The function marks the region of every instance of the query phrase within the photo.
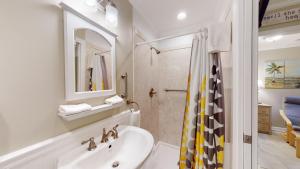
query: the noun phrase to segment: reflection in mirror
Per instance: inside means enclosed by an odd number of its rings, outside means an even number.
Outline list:
[[[96,32],[89,29],[81,28],[83,29],[75,29],[75,73],[75,86],[76,92],[98,91],[105,90],[112,90],[112,65],[111,50],[112,46],[103,36]]]

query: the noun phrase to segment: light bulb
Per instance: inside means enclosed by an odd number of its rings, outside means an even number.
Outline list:
[[[178,20],[182,20],[186,19],[187,16],[185,12],[180,12],[179,14],[178,12],[177,18]]]
[[[118,10],[114,4],[110,2],[110,3],[107,4],[106,9],[106,17],[105,15],[106,20],[114,26],[117,26],[118,24]]]
[[[97,0],[86,0],[85,2],[88,6],[95,7],[97,4],[98,3]]]

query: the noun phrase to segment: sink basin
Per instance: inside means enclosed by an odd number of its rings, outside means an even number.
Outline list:
[[[143,129],[137,127],[129,126],[120,126],[119,130],[119,138],[115,140],[111,140],[108,142],[99,144],[97,148],[93,151],[89,151],[81,149],[79,150],[75,150],[64,157],[60,158],[58,162],[58,169],[138,169],[148,156],[151,152],[154,144],[154,140],[152,135],[147,131]],[[86,144],[84,147],[86,148]]]

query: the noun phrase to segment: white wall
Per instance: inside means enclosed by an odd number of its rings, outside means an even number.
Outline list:
[[[151,40],[156,38],[157,36],[155,30],[146,20],[136,9],[133,9],[133,24],[135,28],[137,35],[142,36],[143,39],[138,40],[138,41],[143,40],[141,41],[147,40]]]
[[[57,116],[57,109],[60,104],[65,104],[64,59],[63,18],[63,14],[62,9],[58,6],[59,0],[28,0],[24,1],[16,0],[6,0],[0,1],[0,65],[0,79],[1,77],[0,89],[0,155],[10,152],[58,135],[94,122],[98,121],[118,112],[118,110],[108,112],[72,122],[65,122]],[[101,24],[117,33],[119,36],[117,40],[117,90],[119,94],[122,89],[123,81],[119,78],[122,73],[128,72],[129,76],[129,95],[132,96],[132,14],[132,8],[127,0],[115,1],[119,11],[119,24],[117,28],[112,28],[103,21],[104,15],[97,12],[87,9],[82,0],[68,0],[74,7]],[[81,101],[95,105],[103,103],[103,98]]]
[[[282,119],[280,116],[279,111],[282,107],[282,101],[284,97],[289,96],[299,96],[300,94],[300,90],[298,89],[261,89],[259,93],[259,97],[262,102],[268,104],[272,106],[272,126],[280,127],[284,127],[284,124]],[[258,79],[264,81],[265,72],[264,67],[265,61],[269,60],[294,59],[300,59],[300,47],[295,47],[293,48],[289,48],[273,50],[263,51],[259,52],[258,75]]]

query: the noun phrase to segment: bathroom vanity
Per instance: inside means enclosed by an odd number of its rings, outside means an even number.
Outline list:
[[[139,169],[139,167],[146,159],[151,152],[154,145],[154,140],[152,135],[147,131],[138,127],[140,113],[128,110],[104,120],[62,135],[52,138],[1,157],[0,160],[0,169],[75,169],[108,169],[112,168],[113,164],[118,165],[118,169]],[[120,124],[118,131],[119,135],[119,139],[109,139],[109,141],[105,143],[100,143],[103,128],[109,129],[117,124]],[[97,148],[92,151],[87,151],[88,145],[81,145],[82,141],[87,139],[94,136]]]

